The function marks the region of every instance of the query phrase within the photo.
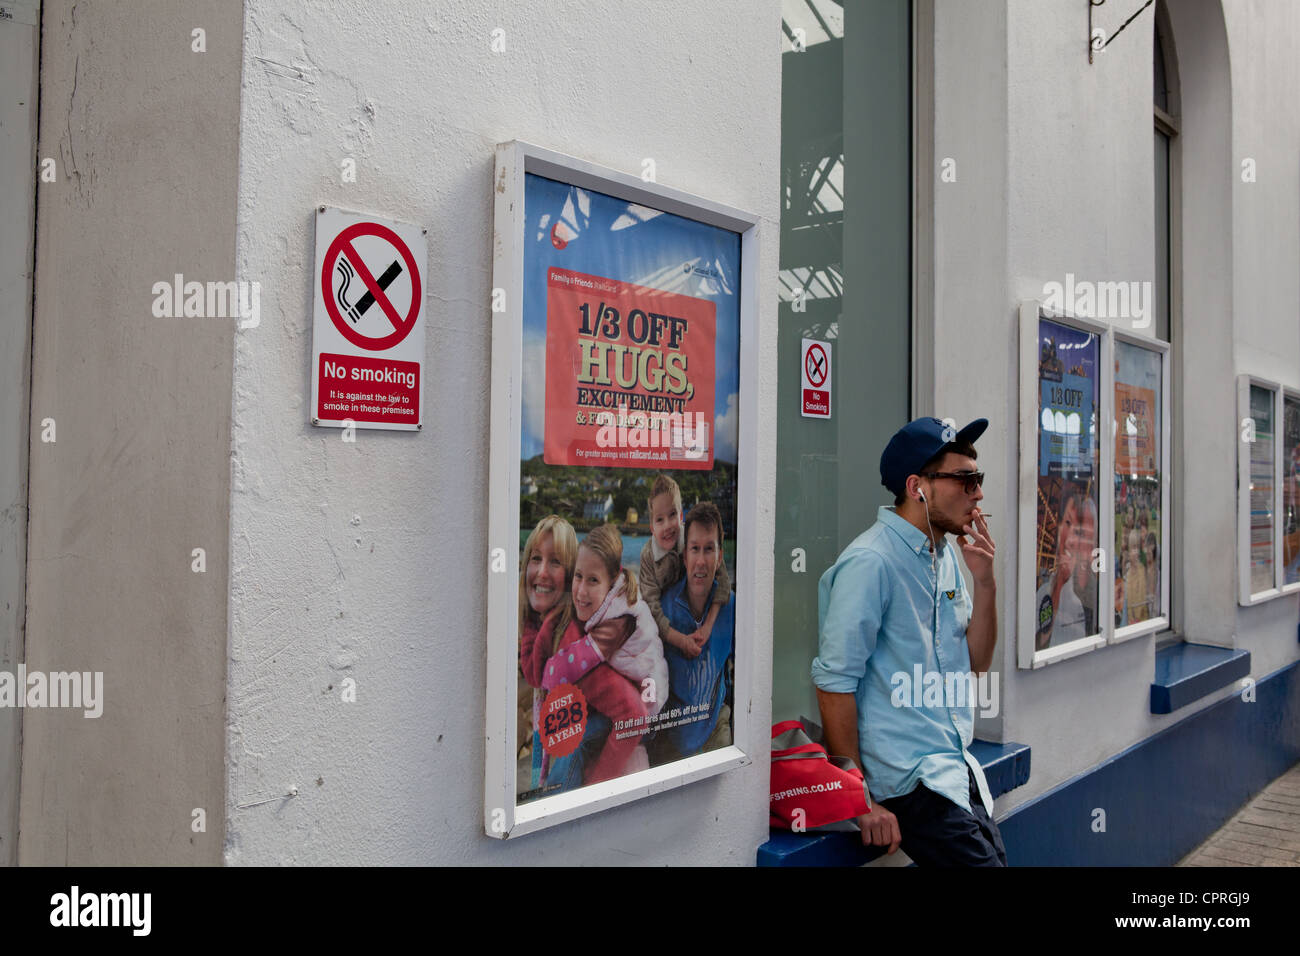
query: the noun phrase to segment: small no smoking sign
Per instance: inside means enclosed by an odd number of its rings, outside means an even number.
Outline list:
[[[829,419],[831,415],[831,343],[803,338],[801,350],[801,397],[800,406],[802,416]]]
[[[424,293],[428,245],[421,227],[321,206],[316,215],[316,254],[312,376],[312,424],[415,431],[422,425],[422,369],[425,351]]]

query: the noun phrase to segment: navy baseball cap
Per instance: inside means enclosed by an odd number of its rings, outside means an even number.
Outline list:
[[[919,472],[925,463],[937,455],[948,444],[958,442],[975,442],[988,427],[988,420],[984,418],[974,420],[959,431],[936,417],[922,417],[909,422],[893,435],[882,454],[880,462],[881,483],[896,495],[901,494],[908,476]]]

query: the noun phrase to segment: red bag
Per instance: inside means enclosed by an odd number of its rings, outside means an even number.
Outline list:
[[[821,743],[822,729],[810,720],[804,719],[779,722],[772,727],[770,826],[798,832],[855,818],[870,811],[862,773],[850,758],[828,755]]]

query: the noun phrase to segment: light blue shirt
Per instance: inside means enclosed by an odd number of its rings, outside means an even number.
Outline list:
[[[968,766],[973,771],[985,810],[992,816],[992,801],[981,766],[966,750],[973,737],[974,705],[966,631],[973,607],[950,543],[941,547],[936,560],[938,591],[927,536],[887,507],[880,507],[876,524],[857,537],[819,581],[819,653],[810,670],[816,686],[827,692],[856,695],[860,755],[869,791],[876,801],[907,794],[921,783],[970,812]]]

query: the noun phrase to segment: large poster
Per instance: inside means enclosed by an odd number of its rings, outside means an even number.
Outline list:
[[[1097,422],[1100,396],[1097,335],[1042,318],[1038,324],[1038,392],[1039,396],[1035,606],[1035,649],[1059,646],[1099,633],[1098,563],[1094,553],[1098,546],[1098,460]]]
[[[1114,457],[1115,526],[1114,555],[1114,608],[1116,628],[1153,619],[1162,615],[1161,582],[1162,509],[1161,468],[1161,357],[1158,352],[1122,341],[1115,342]]]
[[[525,203],[520,551],[517,797],[522,804],[731,745],[735,649],[736,462],[738,437],[740,236],[736,233],[529,173],[524,184]]]

